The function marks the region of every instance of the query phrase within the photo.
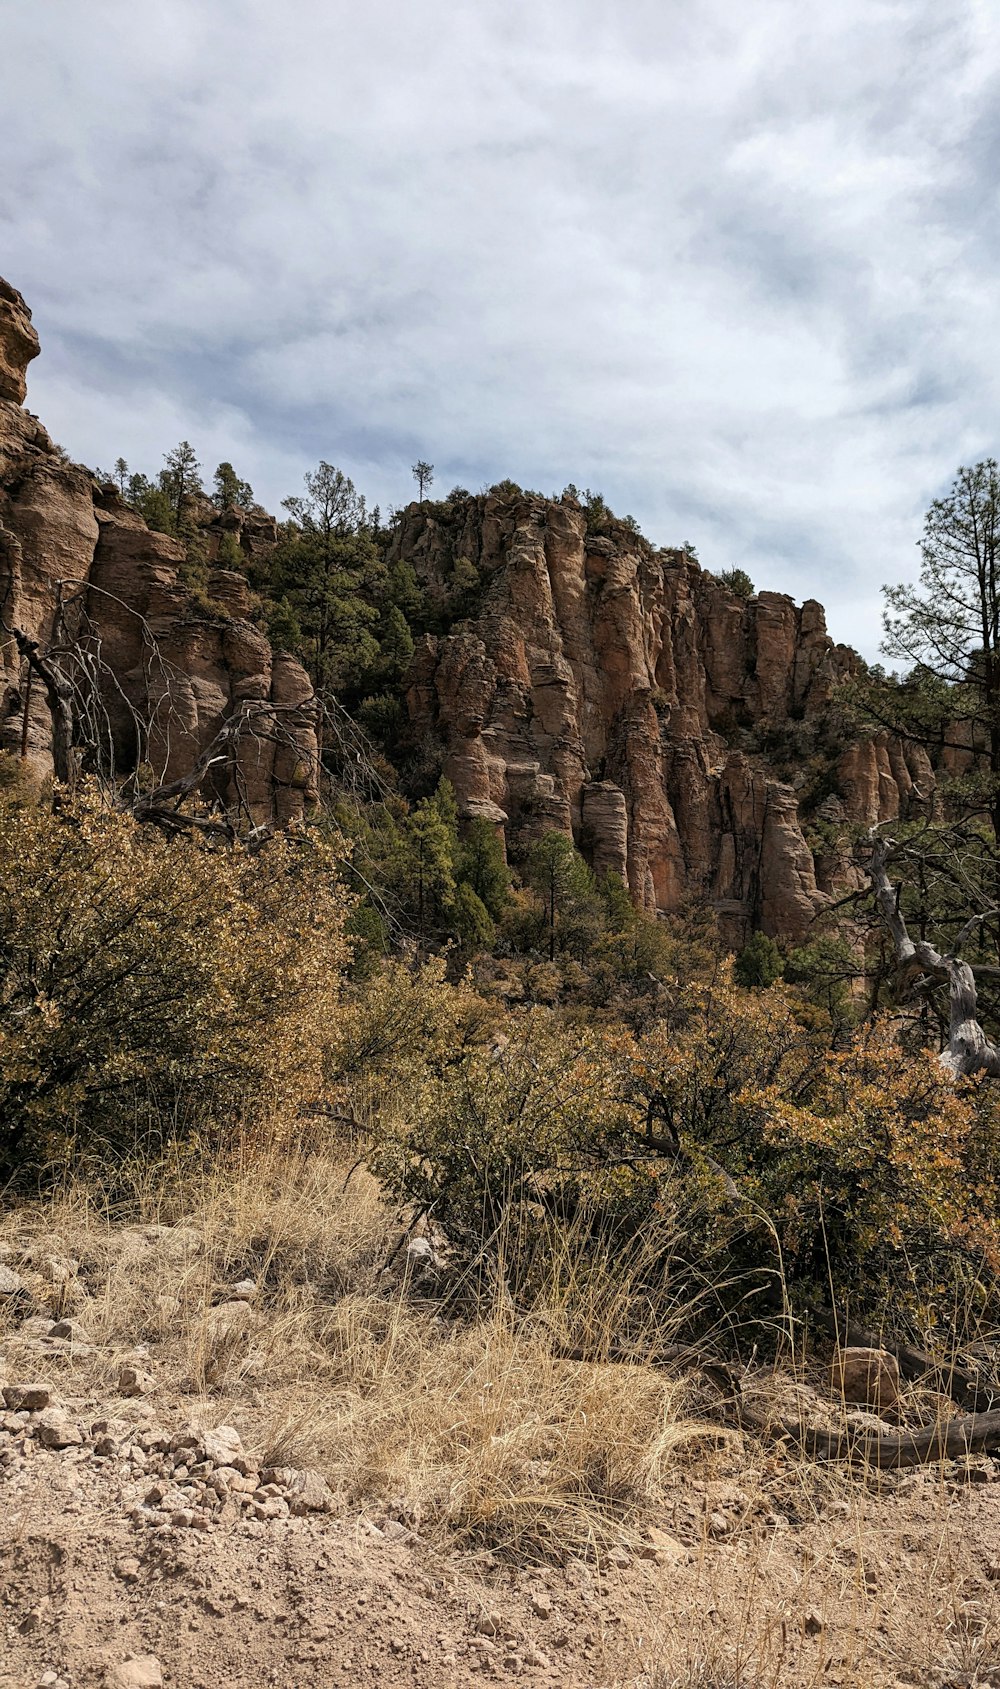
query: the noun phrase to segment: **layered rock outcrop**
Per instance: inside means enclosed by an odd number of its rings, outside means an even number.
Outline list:
[[[82,757],[104,755],[121,774],[145,763],[153,780],[174,781],[189,772],[226,723],[239,715],[247,720],[202,782],[201,795],[242,809],[256,824],[294,820],[317,795],[316,708],[307,674],[294,657],[274,652],[251,618],[253,605],[246,580],[239,572],[215,570],[207,582],[211,613],[200,607],[180,578],[185,552],[178,541],[150,530],[110,487],[97,484],[88,470],[69,461],[23,406],[26,367],[39,347],[24,300],[0,280],[0,747],[24,755],[40,775],[52,772],[53,716],[45,685],[25,660],[24,641],[35,643],[43,657],[51,651],[74,690],[83,729]],[[216,512],[210,508],[209,556],[219,554],[211,539],[233,529],[247,550],[273,537],[274,521],[263,513]]]
[[[492,494],[410,507],[397,526],[390,561],[413,567],[446,632],[420,640],[406,682],[411,728],[432,774],[440,769],[453,782],[463,818],[481,817],[502,832],[512,857],[551,827],[571,835],[597,872],[618,874],[649,913],[676,910],[692,897],[708,902],[737,946],[755,927],[792,942],[802,939],[852,873],[837,840],[849,823],[870,825],[911,813],[934,793],[934,773],[924,752],[884,736],[846,746],[822,730],[834,691],[858,659],[827,635],[822,606],[766,591],[743,599],[683,551],[654,549],[626,524],[605,519],[598,532],[574,497],[547,500],[503,485]],[[212,573],[199,600],[184,586],[181,543],[149,528],[115,491],[66,458],[23,404],[26,371],[39,343],[22,297],[0,281],[0,748],[23,755],[41,776],[53,770],[53,702],[37,672],[30,681],[25,645],[72,652],[84,766],[101,745],[120,774],[144,766],[155,782],[183,779],[228,724],[246,722],[203,776],[200,793],[263,823],[293,821],[317,795],[317,706],[306,674],[294,657],[272,651],[256,622],[245,576],[218,564],[273,546],[278,528],[264,510],[218,512],[208,501],[185,512],[201,533]]]
[[[442,771],[454,784],[461,814],[491,819],[515,852],[550,827],[571,834],[597,871],[619,873],[648,912],[675,910],[693,896],[710,902],[736,944],[755,926],[788,940],[802,939],[837,887],[844,863],[809,844],[798,791],[777,777],[756,747],[818,721],[838,683],[858,665],[856,655],[827,636],[822,606],[766,591],[743,600],[683,551],[655,550],[621,523],[605,534],[588,534],[586,514],[573,498],[551,501],[504,491],[451,506],[410,506],[397,535],[396,555],[412,564],[431,596],[447,597],[448,583],[471,564],[481,582],[481,600],[466,621],[418,646],[409,678],[408,705],[418,740],[439,745]],[[878,821],[900,814],[915,792],[933,785],[929,766],[893,742],[850,746],[827,796],[826,819]]]

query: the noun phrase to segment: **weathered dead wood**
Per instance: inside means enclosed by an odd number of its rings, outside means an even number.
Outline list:
[[[30,638],[19,628],[13,627],[8,630],[13,638],[19,654],[27,663],[29,674],[36,673],[45,687],[52,721],[52,752],[54,773],[57,780],[71,789],[75,785],[76,763],[73,747],[74,729],[73,688],[59,666],[42,653],[37,641]],[[25,717],[27,721],[28,695],[26,688]]]
[[[1000,1454],[1000,1410],[958,1416],[915,1431],[884,1434],[862,1427],[848,1425],[833,1431],[770,1418],[741,1401],[737,1411],[740,1424],[773,1440],[790,1441],[815,1460],[867,1464],[880,1470],[892,1470],[956,1458],[973,1453]]]
[[[663,1344],[653,1353],[631,1350],[624,1344],[613,1342],[600,1353],[578,1346],[553,1342],[553,1354],[561,1359],[597,1364],[625,1364],[679,1367],[700,1373],[717,1388],[726,1417],[733,1415],[739,1427],[770,1441],[790,1442],[811,1460],[866,1465],[886,1471],[949,1460],[976,1453],[1000,1454],[1000,1409],[962,1415],[916,1430],[883,1433],[849,1423],[833,1431],[771,1416],[748,1403],[735,1369],[685,1344]]]
[[[877,905],[893,945],[897,968],[903,976],[925,975],[949,987],[949,1024],[947,1041],[938,1058],[951,1079],[982,1073],[1000,1079],[1000,1050],[986,1034],[978,1018],[978,995],[974,970],[957,952],[973,927],[984,917],[976,916],[961,930],[953,953],[945,955],[925,940],[911,940],[900,906],[898,891],[891,883],[888,872],[889,840],[876,837],[867,869]]]

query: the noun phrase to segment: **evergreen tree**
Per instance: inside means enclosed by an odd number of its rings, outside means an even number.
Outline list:
[[[423,460],[419,460],[412,467],[412,473],[419,486],[419,502],[423,502],[425,490],[433,481],[433,465]]]
[[[421,932],[440,924],[452,908],[456,888],[454,863],[457,840],[457,823],[454,793],[448,781],[442,781],[434,795],[418,804],[406,824],[408,898]]]
[[[224,531],[220,538],[216,560],[216,565],[222,569],[242,571],[246,563],[245,556],[234,533],[230,531]]]
[[[504,855],[502,839],[496,828],[483,818],[475,818],[468,825],[459,847],[456,862],[456,874],[459,881],[468,885],[494,920],[500,917],[509,897],[509,875]]]
[[[549,830],[531,847],[526,866],[526,880],[543,900],[550,961],[555,958],[557,931],[570,915],[583,913],[588,903],[594,903],[593,877],[567,835],[557,830]]]
[[[322,460],[316,471],[305,474],[306,493],[283,501],[293,521],[269,560],[267,586],[273,599],[286,599],[301,629],[302,652],[318,690],[355,692],[364,688],[378,664],[381,649],[375,632],[380,612],[373,601],[379,577],[383,575],[378,550],[367,527],[365,501],[342,471]]]
[[[174,449],[164,455],[165,468],[160,472],[159,481],[160,489],[169,497],[179,528],[185,499],[204,492],[199,472],[201,468],[193,448],[188,441],[182,439]]]
[[[213,477],[214,489],[211,500],[221,511],[230,508],[247,509],[254,503],[253,490],[249,483],[240,478],[230,462],[224,461],[217,466]]]
[[[996,843],[1000,845],[1000,471],[992,458],[960,470],[948,494],[932,503],[924,522],[919,583],[886,587],[883,651],[910,667],[901,685],[876,668],[853,689],[853,699],[867,719],[926,746],[933,753],[949,745],[963,751],[974,745],[982,752],[981,771],[967,781],[963,797],[968,808],[988,816]]]
[[[749,599],[754,595],[755,589],[754,582],[746,571],[737,565],[729,569],[721,571],[718,575],[718,580],[737,596],[744,599]]]
[[[491,950],[496,940],[496,928],[484,903],[466,880],[457,885],[452,902],[450,914],[450,926],[463,952],[471,955],[478,951]]]
[[[604,908],[608,928],[613,933],[622,933],[632,930],[638,921],[638,913],[628,887],[619,874],[609,870],[597,883],[597,890]]]
[[[759,930],[752,937],[736,959],[734,974],[737,983],[747,988],[756,989],[769,988],[783,975],[784,963],[780,950],[774,940]]]
[[[381,655],[381,668],[385,681],[398,682],[405,673],[413,656],[414,642],[405,615],[396,605],[390,605],[383,616],[379,632],[379,643]]]
[[[160,485],[152,482],[143,473],[135,472],[128,477],[126,499],[154,531],[175,535],[177,531],[177,521],[170,498]]]

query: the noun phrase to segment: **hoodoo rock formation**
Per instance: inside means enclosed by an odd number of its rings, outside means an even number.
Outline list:
[[[766,590],[745,599],[683,551],[652,548],[628,523],[584,509],[573,495],[551,500],[502,484],[487,494],[409,506],[397,523],[389,561],[413,568],[443,631],[420,639],[405,683],[411,727],[428,781],[443,772],[454,785],[462,818],[481,817],[501,831],[512,858],[549,828],[570,834],[597,872],[619,874],[647,912],[670,912],[692,898],[708,902],[737,946],[755,927],[794,943],[852,878],[838,838],[848,825],[887,821],[927,803],[935,786],[925,752],[883,736],[851,743],[835,720],[834,691],[859,660],[827,635],[822,606]],[[29,652],[74,652],[77,714],[105,739],[118,772],[144,767],[153,783],[183,780],[229,723],[236,728],[201,780],[200,794],[263,824],[298,818],[318,791],[317,705],[307,674],[295,657],[273,652],[256,622],[245,576],[213,566],[228,535],[247,558],[275,543],[278,526],[265,511],[218,510],[206,499],[188,501],[211,572],[200,599],[184,586],[181,542],[151,530],[115,489],[68,459],[23,405],[27,365],[39,352],[30,312],[18,292],[0,280],[0,749],[17,752],[42,775],[59,766],[56,700]]]
[[[215,570],[208,579],[209,611],[197,604],[178,574],[186,553],[178,541],[149,529],[110,486],[97,484],[88,470],[70,462],[24,405],[26,367],[39,349],[29,310],[19,293],[0,279],[0,748],[24,755],[40,775],[53,768],[53,703],[40,672],[26,658],[28,645],[41,654],[71,650],[61,663],[82,715],[122,772],[144,762],[153,781],[174,781],[190,771],[225,723],[244,717],[247,732],[235,732],[201,784],[202,795],[243,809],[257,824],[293,820],[315,796],[317,769],[316,709],[308,676],[294,657],[275,653],[249,617],[251,602],[246,580],[238,571]],[[247,550],[274,537],[274,522],[262,513],[215,513],[210,506],[204,514],[220,530],[234,526]]]
[[[777,736],[807,734],[821,723],[836,685],[857,667],[856,655],[827,636],[822,606],[769,591],[742,599],[681,550],[656,550],[622,523],[606,523],[610,533],[588,533],[587,515],[573,497],[551,500],[504,490],[449,506],[412,505],[395,544],[431,593],[445,594],[459,564],[474,566],[481,585],[480,603],[464,623],[418,647],[411,671],[407,703],[420,740],[439,743],[442,768],[455,787],[461,815],[491,820],[515,849],[552,827],[571,833],[597,871],[619,873],[648,912],[674,910],[692,896],[709,901],[735,944],[754,928],[797,941],[845,882],[846,865],[835,849],[809,841],[798,790],[775,775],[766,752]],[[828,785],[813,807],[826,822],[890,820],[934,786],[925,753],[884,739],[827,749]]]

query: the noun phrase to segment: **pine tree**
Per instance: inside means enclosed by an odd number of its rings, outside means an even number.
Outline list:
[[[380,619],[371,587],[380,567],[379,553],[367,527],[365,499],[357,493],[352,481],[337,468],[322,460],[316,471],[305,474],[305,493],[282,501],[293,522],[269,560],[269,586],[272,597],[287,600],[302,630],[302,652],[319,691],[363,690],[379,662],[380,649],[375,630]]]
[[[200,472],[201,466],[189,441],[183,440],[170,452],[166,453],[164,458],[165,468],[160,472],[159,481],[161,490],[169,497],[177,521],[180,526],[185,499],[203,492]]]
[[[253,490],[249,483],[240,478],[230,462],[224,461],[217,466],[213,477],[214,489],[211,500],[221,511],[230,508],[247,509],[254,503]]]
[[[543,899],[550,961],[555,958],[557,929],[566,916],[579,910],[594,894],[593,877],[567,835],[557,830],[549,830],[530,849],[526,867],[527,882]]]
[[[460,844],[456,864],[456,878],[470,886],[490,916],[497,920],[509,899],[509,874],[504,854],[502,839],[496,828],[485,819],[475,818],[466,826],[465,835]]]
[[[933,502],[925,518],[919,585],[902,584],[885,588],[884,652],[912,666],[907,686],[894,689],[877,672],[872,685],[859,691],[863,706],[886,725],[935,748],[953,742],[964,750],[970,741],[982,749],[986,766],[972,801],[988,814],[996,843],[1000,846],[1000,471],[992,458],[960,470],[949,492]]]

